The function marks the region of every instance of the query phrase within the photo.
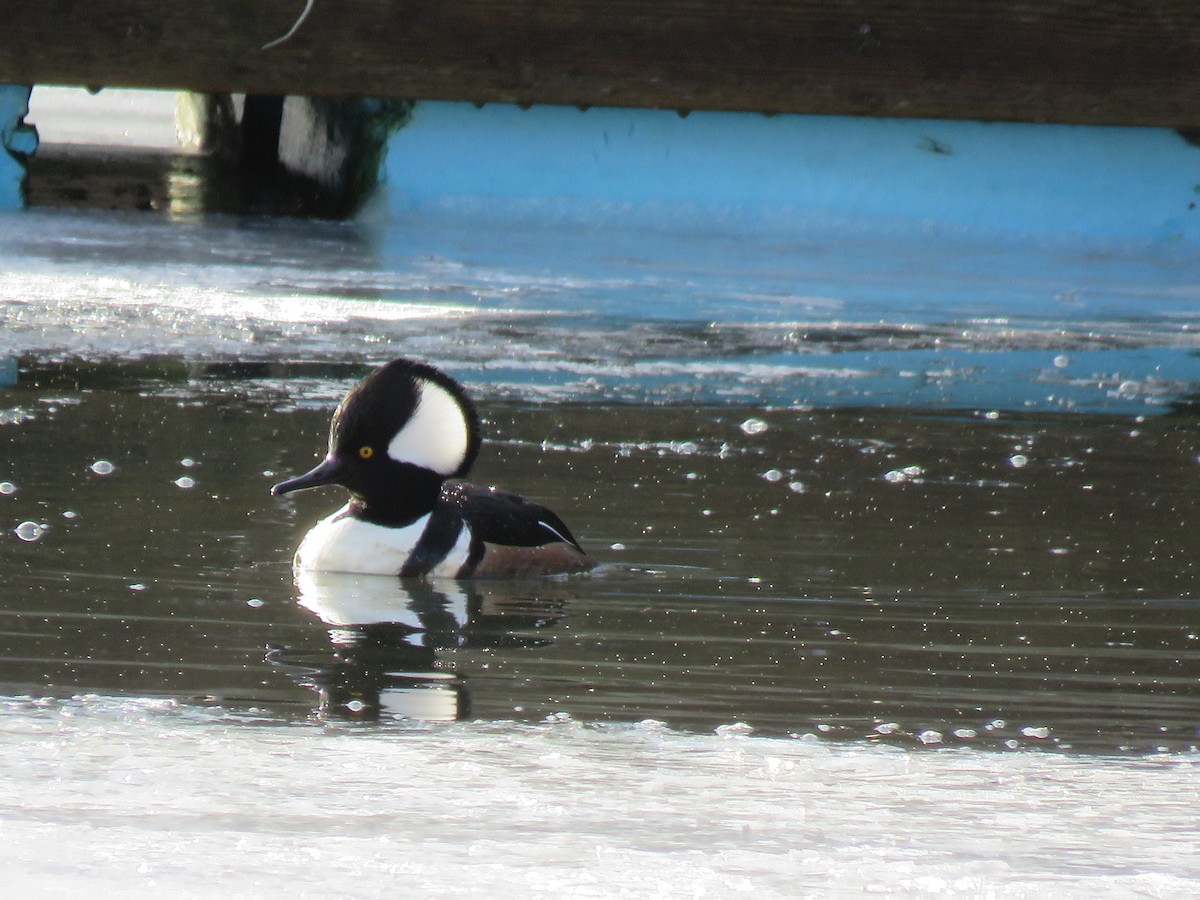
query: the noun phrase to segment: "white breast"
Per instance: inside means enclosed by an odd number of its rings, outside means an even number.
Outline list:
[[[424,516],[407,526],[399,528],[381,526],[347,515],[345,507],[316,524],[304,537],[294,557],[294,569],[303,570],[397,576],[426,528],[429,516]],[[469,552],[470,535],[464,526],[456,544],[430,574],[436,577],[453,577],[466,560]]]

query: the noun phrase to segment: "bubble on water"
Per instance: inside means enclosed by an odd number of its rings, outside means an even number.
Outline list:
[[[719,736],[726,739],[730,739],[748,736],[753,733],[755,729],[748,724],[740,722],[736,722],[719,726],[715,729],[715,733]]]
[[[995,730],[1004,729],[1007,724],[1005,720],[1001,719],[996,719],[987,723],[984,727],[988,730]]]
[[[917,479],[924,474],[923,467],[912,465],[906,467],[889,471],[883,476],[885,480],[891,483],[903,483]]]
[[[116,466],[110,461],[104,459],[100,459],[93,462],[90,467],[91,471],[97,475],[104,476],[111,474],[116,471]]]
[[[687,441],[676,444],[675,447],[676,451],[682,455],[692,455],[698,452],[698,445],[694,442]]]
[[[740,427],[743,432],[748,435],[756,435],[766,431],[769,427],[765,421],[755,418],[749,418],[742,422]]]
[[[1054,357],[1053,362],[1054,367],[1061,369],[1067,367],[1070,363],[1069,357],[1065,355],[1059,355]]]
[[[807,487],[803,482],[797,481],[792,481],[788,483],[788,487],[792,492],[800,494],[807,492]]]
[[[354,713],[358,713],[361,712],[367,708],[366,704],[361,700],[355,699],[346,703],[345,706],[348,710]]]
[[[782,472],[778,469],[771,469],[762,473],[761,477],[765,480],[772,483],[780,481],[784,477]]]
[[[75,511],[69,509],[62,512],[62,517],[66,519],[71,520],[78,518],[79,514]]]
[[[890,722],[877,724],[874,729],[878,733],[882,735],[890,735],[899,731],[900,727],[898,723]]]
[[[1043,726],[1035,727],[1027,726],[1020,729],[1020,733],[1026,737],[1040,739],[1045,739],[1049,737],[1051,728]]]
[[[264,601],[258,598],[252,598],[246,601],[246,605],[250,607],[255,609],[260,608],[264,605]]]
[[[46,527],[38,523],[31,521],[25,521],[16,526],[13,533],[21,540],[27,542],[34,542],[40,539],[46,531]]]
[[[977,735],[977,730],[970,728],[963,727],[955,729],[952,733],[955,737],[966,740],[975,738]]]
[[[990,410],[983,415],[986,420],[998,420],[1000,417],[1000,412],[996,410]]]
[[[128,589],[135,592],[143,592],[147,590],[147,585],[139,582],[140,583],[132,583],[128,585]]]
[[[181,476],[173,481],[173,484],[182,489],[189,489],[194,488],[196,484],[195,480],[187,476]]]
[[[923,744],[928,745],[943,743],[943,734],[935,730],[930,729],[921,731],[916,734],[916,738]]]
[[[617,551],[622,551],[626,549],[626,547],[623,543],[618,542],[611,544],[610,549]]]
[[[1119,398],[1129,399],[1137,396],[1140,389],[1138,382],[1134,381],[1122,381],[1116,391],[1116,396]]]
[[[1028,457],[1023,454],[1015,454],[1008,459],[1010,465],[1015,468],[1022,468],[1026,466],[1029,461]]]
[[[698,480],[699,476],[697,472],[689,472],[685,474],[685,479],[691,481]]]
[[[16,485],[11,482],[5,481],[0,482],[0,495],[10,495],[15,493],[17,489]]]
[[[1009,749],[1015,750],[1020,748],[1020,742],[1014,739],[1009,739],[1004,742],[1004,746]]]
[[[185,457],[179,460],[180,465],[186,468],[190,468],[194,467],[198,464],[196,460],[189,457]]]

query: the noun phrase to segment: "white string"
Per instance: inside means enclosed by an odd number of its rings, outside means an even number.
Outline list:
[[[306,0],[304,9],[287,33],[282,36],[263,45],[261,49],[266,50],[282,44],[292,38],[306,19],[312,10],[315,4],[315,0]]]

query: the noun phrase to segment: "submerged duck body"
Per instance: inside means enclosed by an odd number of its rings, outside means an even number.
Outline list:
[[[473,405],[460,385],[437,368],[401,358],[375,371],[352,389],[333,414],[328,456],[310,472],[274,486],[273,495],[335,483],[351,492],[350,503],[318,523],[303,538],[294,559],[296,569],[410,577],[509,577],[578,573],[595,567],[561,519],[547,508],[512,493],[461,481],[475,461],[480,446],[479,421]]]

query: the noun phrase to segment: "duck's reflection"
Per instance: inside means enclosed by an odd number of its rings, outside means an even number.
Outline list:
[[[467,680],[454,671],[453,650],[498,647],[535,647],[550,643],[550,636],[538,633],[562,617],[567,590],[553,582],[524,583],[430,582],[319,572],[297,572],[298,602],[329,626],[332,659],[281,649],[271,651],[270,662],[291,669],[300,682],[318,692],[320,716],[357,719],[408,718],[432,721],[451,721],[469,716],[471,706]]]

